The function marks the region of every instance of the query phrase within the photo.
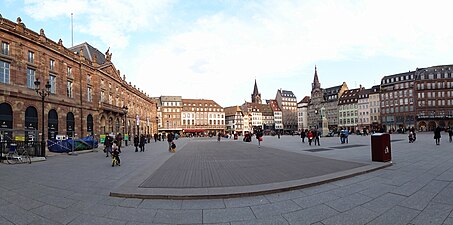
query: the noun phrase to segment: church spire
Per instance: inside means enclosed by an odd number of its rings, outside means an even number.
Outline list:
[[[312,91],[317,88],[320,88],[321,86],[319,82],[318,76],[317,73],[317,68],[315,64],[315,68],[314,79],[312,85]]]
[[[251,97],[252,103],[256,103],[261,104],[261,95],[258,91],[258,89],[256,79],[255,80],[254,89],[252,94]]]

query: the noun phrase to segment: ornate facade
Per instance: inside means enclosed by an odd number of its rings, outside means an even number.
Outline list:
[[[338,108],[338,102],[339,98],[348,88],[344,81],[342,85],[331,87],[326,89],[322,89],[319,80],[317,72],[317,68],[315,67],[314,79],[312,85],[311,98],[310,102],[308,106],[308,127],[319,127],[322,125],[322,121],[321,116],[327,118],[328,126],[328,130],[333,130],[337,128],[339,123]]]
[[[113,54],[108,51],[104,54],[95,48],[86,43],[70,48],[65,48],[62,41],[54,42],[46,37],[43,28],[39,34],[26,28],[24,23],[18,18],[16,23],[0,17],[0,39],[2,46],[0,57],[0,124],[3,131],[14,129],[28,129],[41,131],[41,124],[45,124],[45,137],[55,138],[58,134],[80,137],[115,132],[134,134],[149,134],[158,128],[156,123],[149,118],[156,118],[156,103],[143,92],[126,82],[125,77],[121,77],[120,71],[116,69],[111,60]],[[35,93],[34,80],[39,80],[42,88],[48,80],[50,87],[50,95],[45,98],[44,111],[44,122],[42,118],[41,98]]]

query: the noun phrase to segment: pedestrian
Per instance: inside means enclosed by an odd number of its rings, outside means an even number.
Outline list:
[[[314,144],[320,146],[320,140],[321,132],[316,129],[314,131]]]
[[[122,135],[121,133],[118,133],[115,138],[116,146],[117,144],[118,149],[121,149],[123,136]]]
[[[172,132],[168,133],[167,138],[167,140],[169,145],[168,149],[170,153],[172,150],[172,144],[174,137],[173,139],[173,135]]]
[[[153,137],[154,137],[155,142],[157,142],[158,136],[156,132]]]
[[[309,145],[311,146],[314,136],[313,131],[311,130],[309,130],[307,134]]]
[[[306,134],[304,130],[302,130],[301,133],[301,139],[302,143],[305,143],[304,140],[306,136]]]
[[[162,134],[160,132],[158,135],[158,140],[161,141],[162,139]]]
[[[138,152],[139,140],[139,138],[137,134],[136,136],[135,134],[134,138],[133,142],[134,140],[135,152]]]
[[[104,141],[104,145],[105,147],[104,151],[106,154],[106,156],[107,158],[112,151],[113,141],[112,135],[111,137],[108,133]]]
[[[436,145],[440,145],[441,133],[441,128],[438,126],[437,126],[434,131],[434,138],[436,141]]]
[[[115,144],[113,144],[112,151],[111,156],[112,154],[112,159],[116,159],[118,167],[119,165],[120,167],[120,160],[119,155],[121,151],[120,151],[119,147]],[[114,160],[112,160],[112,167],[114,167],[115,163],[114,164]]]
[[[144,152],[145,151],[146,137],[146,136],[142,134],[140,137],[139,144],[140,152]]]
[[[409,143],[413,143],[414,141],[413,135],[414,136],[412,131],[410,131],[408,136],[409,140]]]
[[[162,141],[165,141],[166,137],[166,133],[162,133]]]
[[[449,141],[451,144],[453,137],[453,128],[449,128],[449,133],[448,131],[449,135]]]
[[[258,129],[256,133],[256,137],[258,141],[258,146],[260,149],[260,144],[262,140],[263,142],[263,140],[262,136],[263,138],[263,133],[261,129]]]
[[[279,131],[277,132],[278,138],[279,140],[280,138],[280,132]]]
[[[344,144],[345,142],[345,130],[342,129],[340,132],[340,140],[341,144]]]
[[[218,136],[217,139],[218,143],[221,139],[221,133],[219,132],[217,136]]]

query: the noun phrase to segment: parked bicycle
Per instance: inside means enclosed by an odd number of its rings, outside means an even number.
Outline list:
[[[25,146],[22,146],[18,148],[15,147],[17,146],[11,146],[8,153],[6,155],[6,160],[8,164],[25,163],[31,164],[31,158],[28,151]]]

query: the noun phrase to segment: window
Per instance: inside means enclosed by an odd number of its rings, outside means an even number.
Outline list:
[[[87,76],[87,84],[90,85],[91,83],[91,76],[89,73]]]
[[[50,75],[49,78],[49,82],[51,86],[50,91],[51,92],[49,93],[56,94],[56,76]]]
[[[71,98],[73,97],[72,94],[72,85],[73,85],[72,81],[68,80],[67,83],[67,97]]]
[[[72,76],[72,68],[71,67],[67,67],[67,76],[70,77]]]
[[[10,64],[6,62],[2,61],[0,61],[0,83],[2,83],[9,84],[10,74]]]
[[[87,100],[88,102],[92,102],[92,89],[93,88],[89,87],[87,89]]]
[[[30,51],[28,53],[28,62],[30,63],[34,63],[34,52]]]
[[[9,43],[3,42],[2,41],[1,49],[1,53],[5,55],[9,55]]]
[[[50,65],[50,70],[54,70],[55,68],[55,61],[52,59],[50,59],[50,63],[49,67]]]
[[[101,97],[100,95],[101,99],[100,97],[100,102],[104,102],[105,99],[103,98],[105,98],[104,91],[101,91]]]
[[[30,88],[34,89],[35,74],[35,70],[31,69],[32,68],[27,68],[27,87]]]

